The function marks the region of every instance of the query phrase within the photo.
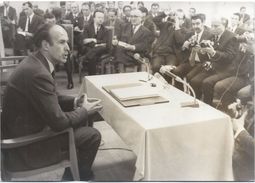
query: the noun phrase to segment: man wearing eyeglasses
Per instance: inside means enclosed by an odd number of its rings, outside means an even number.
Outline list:
[[[131,11],[131,23],[126,24],[123,28],[119,40],[116,39],[112,42],[115,47],[116,45],[116,50],[115,55],[116,61],[124,64],[124,66],[135,65],[133,64],[137,65],[136,61],[134,61],[134,54],[137,53],[144,55],[148,49],[151,44],[153,39],[153,35],[152,34],[147,28],[142,25],[142,13],[141,11],[136,9]]]

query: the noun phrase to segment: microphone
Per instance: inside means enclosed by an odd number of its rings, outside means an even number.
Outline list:
[[[140,63],[145,65],[146,69],[147,74],[148,72],[148,77],[147,81],[144,82],[146,82],[151,80],[153,78],[151,77],[150,76],[150,63],[148,59],[146,58],[142,58],[139,53],[135,53],[133,56],[134,59]],[[142,81],[144,81],[143,79]]]
[[[139,53],[135,53],[133,56],[135,59],[136,60],[142,64],[146,64],[147,63],[146,58],[142,58]]]
[[[181,107],[199,107],[199,104],[196,99],[196,95],[193,88],[189,85],[191,84],[189,84],[181,78],[173,73],[169,71],[165,71],[165,73],[163,73],[173,78],[177,81],[188,87],[189,90],[191,91],[194,98],[195,99],[191,102],[185,102],[181,103]]]

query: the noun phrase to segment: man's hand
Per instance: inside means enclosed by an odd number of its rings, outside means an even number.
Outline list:
[[[205,48],[202,48],[203,51],[207,53],[212,57],[214,56],[216,52],[213,47],[213,46],[209,44],[209,46]]]
[[[170,65],[164,65],[163,67],[162,65],[159,72],[161,73],[164,74],[167,72],[171,72],[170,71],[176,68],[176,66]]]
[[[112,45],[115,46],[117,46],[119,41],[117,39],[113,39],[112,41]]]
[[[84,102],[84,100],[85,94],[82,94],[82,95],[76,98],[75,99],[76,103],[75,101],[76,107],[82,107],[82,106]]]
[[[29,32],[25,32],[27,37],[33,37],[33,34]]]
[[[84,98],[84,102],[82,106],[86,109],[89,115],[93,114],[101,110],[104,107],[100,104],[101,102],[101,100],[96,98],[87,98],[87,96],[85,93]]]
[[[87,38],[82,41],[84,42],[82,43],[87,44],[92,42],[97,43],[97,40],[94,38]]]

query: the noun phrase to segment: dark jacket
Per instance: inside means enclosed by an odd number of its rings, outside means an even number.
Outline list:
[[[23,60],[10,77],[4,95],[3,109],[1,119],[2,126],[1,131],[1,136],[3,139],[10,138],[14,138],[33,134],[41,131],[46,128],[50,128],[54,131],[60,131],[70,127],[76,127],[83,122],[85,123],[88,115],[86,109],[83,108],[73,109],[74,97],[57,96],[55,82],[50,72],[48,63],[44,56],[39,51]],[[31,145],[28,147],[6,152],[5,157],[9,163],[9,168],[14,170],[23,169],[32,169],[53,163],[59,161],[61,158],[61,143],[56,140],[50,140],[37,145]]]

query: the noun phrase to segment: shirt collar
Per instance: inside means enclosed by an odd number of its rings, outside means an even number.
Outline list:
[[[33,13],[29,16],[30,20],[31,21],[34,15],[34,13]]]
[[[54,69],[54,65],[51,63],[53,62],[51,62],[45,57],[48,63],[50,71],[50,73],[53,73]]]

